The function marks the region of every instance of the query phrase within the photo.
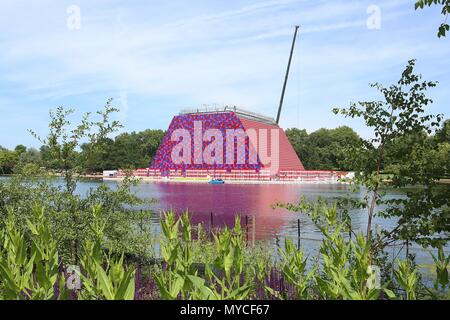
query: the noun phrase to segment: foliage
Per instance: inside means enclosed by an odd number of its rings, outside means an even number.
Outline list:
[[[242,232],[239,216],[236,216],[234,229],[230,230],[226,228],[213,235],[216,248],[216,257],[212,265],[206,264],[206,274],[209,280],[210,285],[216,299],[241,300],[246,299],[249,295],[253,285],[250,278],[246,273],[244,267],[245,260],[244,255],[244,249],[245,245]]]
[[[440,156],[439,146],[430,142],[428,136],[441,122],[442,116],[425,114],[425,108],[433,102],[426,94],[427,89],[435,87],[437,83],[430,81],[423,81],[420,75],[414,74],[415,60],[410,60],[398,83],[387,88],[378,83],[371,85],[380,91],[385,100],[352,103],[348,109],[334,109],[334,113],[340,113],[347,117],[356,118],[363,118],[367,126],[373,130],[374,138],[363,140],[363,147],[352,147],[348,149],[347,158],[356,172],[354,183],[367,189],[367,202],[365,206],[368,210],[367,239],[372,239],[372,222],[375,214],[385,218],[397,217],[398,226],[392,230],[383,230],[383,236],[378,241],[373,243],[371,253],[381,249],[390,242],[397,240],[411,240],[424,244],[436,244],[440,239],[435,236],[449,229],[448,218],[448,201],[450,189],[439,185],[438,180],[445,175],[445,156]],[[406,191],[406,197],[384,198],[382,189],[385,185],[385,179],[382,173],[383,167],[389,156],[397,161],[390,166],[389,187],[399,189],[408,186],[421,186]],[[384,207],[376,212],[376,208]]]
[[[307,130],[291,129],[286,130],[286,134],[293,147],[306,169],[313,170],[339,170],[346,171],[352,169],[345,160],[345,149],[350,146],[359,145],[360,139],[357,133],[349,127],[343,126],[334,129],[320,129],[308,135]]]
[[[167,212],[161,222],[161,227],[164,237],[161,243],[161,252],[167,268],[155,275],[156,281],[162,297],[166,299],[175,299],[179,297],[186,299],[235,299],[244,299],[249,296],[252,286],[248,277],[241,281],[241,276],[244,271],[243,238],[238,217],[233,230],[225,229],[214,235],[215,253],[214,259],[205,263],[205,271],[206,281],[199,276],[198,270],[194,264],[192,252],[192,231],[189,217],[186,212],[180,219],[176,219],[174,212]],[[178,236],[181,231],[181,240]]]
[[[72,166],[76,169],[76,174],[98,173],[110,169],[134,169],[148,167],[150,164],[165,134],[163,130],[153,130],[149,129],[140,132],[122,133],[113,138],[108,138],[106,132],[97,137],[90,137],[88,133],[86,138],[90,142],[85,142],[86,139],[80,139],[81,142],[71,151],[66,154],[77,161],[63,161],[57,157],[55,159],[55,146],[52,147],[47,143],[41,146],[39,150],[19,145],[12,151],[7,150],[0,147],[0,174],[20,173],[23,167],[32,164],[57,172],[64,171],[67,165]],[[54,117],[68,117],[72,111],[60,109],[51,115]],[[120,127],[117,123],[115,129],[110,127],[111,133]],[[116,110],[111,107],[110,114],[112,115]],[[97,124],[91,122],[90,125],[96,126]]]
[[[438,129],[435,135],[435,139],[436,139],[438,143],[445,143],[449,144],[450,142],[450,119],[444,121],[441,128]]]
[[[315,273],[316,269],[314,268],[308,274],[307,267],[307,259],[304,255],[303,251],[296,248],[295,247],[290,239],[286,238],[285,241],[285,246],[284,250],[280,248],[281,264],[281,269],[284,276],[287,282],[293,285],[296,289],[296,299],[308,299],[308,289],[311,284],[311,280]]]
[[[87,160],[88,154],[81,154],[77,151],[83,139],[89,139],[90,145],[86,152],[93,154],[102,152],[104,146],[102,142],[108,134],[120,127],[118,122],[110,120],[110,116],[116,111],[109,100],[104,110],[96,113],[101,118],[96,121],[90,119],[87,113],[80,122],[72,128],[67,117],[72,111],[59,107],[56,112],[52,112],[48,137],[40,140],[46,143],[46,149],[56,165],[63,167],[63,180],[57,179],[52,175],[42,171],[38,165],[29,163],[18,170],[16,175],[5,181],[0,181],[0,216],[6,216],[6,207],[11,207],[16,219],[21,222],[19,226],[25,225],[24,220],[30,216],[32,203],[39,203],[47,208],[49,222],[58,228],[52,228],[52,237],[57,240],[59,253],[65,263],[76,263],[84,241],[93,236],[89,226],[92,221],[91,209],[95,204],[100,204],[106,219],[105,232],[108,244],[112,251],[142,256],[150,255],[151,243],[151,233],[148,226],[150,211],[136,211],[135,206],[146,204],[131,192],[131,188],[137,184],[137,180],[127,176],[117,187],[110,187],[104,184],[100,184],[84,194],[76,190],[77,184]],[[21,155],[25,155],[27,151],[22,150]]]
[[[445,37],[447,32],[450,30],[450,26],[447,22],[447,18],[450,12],[450,0],[417,0],[415,4],[415,9],[424,9],[425,5],[429,7],[433,5],[437,5],[442,6],[441,13],[445,17],[445,21],[440,25],[438,33],[438,37]]]
[[[202,296],[203,300],[211,297],[212,293],[204,284],[204,280],[198,276],[198,272],[193,264],[192,247],[192,238],[190,222],[186,212],[181,219],[176,220],[174,212],[167,212],[161,222],[161,228],[164,238],[160,243],[162,256],[166,265],[166,269],[155,275],[155,279],[163,299],[176,299],[180,296],[185,299]],[[179,229],[181,223],[181,239],[179,239]]]
[[[432,297],[436,299],[444,298],[445,299],[450,299],[450,292],[449,288],[450,282],[449,277],[449,273],[450,255],[446,256],[445,255],[443,246],[439,246],[437,256],[431,254],[434,261],[435,266],[436,278],[434,282],[434,291],[429,290]]]
[[[394,271],[394,275],[396,280],[399,284],[401,288],[405,291],[405,296],[407,300],[416,300],[418,283],[419,285],[417,270],[411,266],[411,262],[408,260],[399,260],[397,264],[398,264],[398,268]]]
[[[149,129],[141,132],[121,133],[113,139],[105,139],[105,148],[100,152],[93,156],[89,157],[84,169],[90,172],[96,172],[108,169],[115,169],[119,168],[124,169],[128,168],[132,169],[149,167],[152,159],[156,152],[164,136],[163,130],[151,130]],[[89,149],[89,143],[82,145],[82,153]]]
[[[96,299],[103,297],[107,300],[133,300],[135,287],[134,277],[135,269],[131,267],[125,268],[123,254],[118,258],[114,258],[107,256],[103,251],[102,245],[104,237],[104,230],[106,223],[101,215],[102,211],[100,206],[93,206],[93,216],[94,220],[91,226],[94,236],[94,240],[86,240],[83,246],[84,252],[81,258],[81,265],[86,274],[80,273],[85,288],[80,293],[81,299]],[[106,269],[102,266],[104,261],[106,261]]]
[[[415,299],[423,294],[417,267],[408,260],[398,260],[393,271],[393,279],[377,278],[372,269],[372,262],[369,254],[370,246],[363,234],[358,234],[352,239],[343,237],[343,226],[336,217],[336,210],[332,207],[321,206],[327,225],[319,226],[324,236],[319,248],[318,260],[309,262],[303,251],[294,247],[290,240],[286,240],[284,248],[279,247],[280,259],[279,266],[282,278],[264,285],[265,297],[289,299],[369,299],[396,298]],[[244,255],[245,249],[239,218],[232,230],[225,229],[214,234],[212,242],[214,256],[204,263],[204,273],[191,250],[195,245],[192,235],[190,219],[187,213],[177,219],[173,212],[167,212],[161,220],[163,235],[161,246],[163,265],[152,272],[161,298],[168,299],[249,299],[254,296],[256,287],[254,281],[265,282],[255,276],[252,264],[246,262]],[[62,266],[55,241],[51,236],[51,225],[47,219],[47,212],[40,206],[35,206],[32,219],[28,220],[26,233],[16,227],[13,214],[9,215],[7,226],[0,235],[1,250],[0,255],[0,299],[68,299],[70,291],[66,286],[66,277],[61,270]],[[142,283],[136,283],[135,267],[125,262],[123,254],[112,254],[104,240],[106,221],[101,206],[97,205],[91,209],[92,221],[89,226],[93,237],[84,241],[80,255],[80,266],[81,288],[74,291],[77,299],[135,299],[135,287],[139,290]],[[436,287],[440,287],[439,294],[430,291],[430,298],[445,298],[448,294],[448,265],[450,257],[446,257],[440,248],[435,263],[437,272]],[[294,295],[289,295],[289,288],[280,283],[285,282],[294,290]],[[386,289],[390,281],[395,282],[391,289]],[[268,274],[271,267],[267,266],[264,272]]]
[[[10,151],[1,147],[0,148],[0,174],[10,174],[12,173],[14,168],[17,163],[19,158],[16,152]]]
[[[90,189],[86,194],[80,193],[72,195],[68,195],[60,181],[50,176],[35,176],[35,170],[28,174],[24,172],[0,183],[0,226],[2,226],[8,212],[7,208],[11,208],[20,229],[26,226],[26,218],[30,218],[30,214],[34,203],[39,203],[46,207],[48,219],[52,225],[58,227],[52,228],[52,236],[57,242],[61,259],[67,263],[77,263],[77,256],[82,249],[81,244],[93,235],[89,227],[92,220],[91,208],[98,203],[102,206],[103,214],[106,218],[105,234],[106,240],[112,251],[125,253],[142,257],[148,257],[151,253],[152,234],[149,222],[152,213],[146,210],[140,211],[135,209],[136,205],[146,204],[129,191],[137,182],[133,179],[126,179],[116,186],[110,187],[104,184],[97,184],[95,189]]]
[[[54,166],[61,169],[65,181],[67,193],[71,195],[74,193],[77,181],[77,176],[82,174],[87,162],[93,157],[104,149],[104,142],[110,134],[118,130],[122,126],[119,122],[114,120],[110,120],[111,115],[119,110],[112,106],[112,99],[109,99],[103,111],[98,111],[97,115],[101,118],[96,121],[90,119],[90,112],[83,115],[80,123],[72,127],[68,117],[75,111],[71,109],[65,109],[61,106],[54,111],[50,112],[49,132],[46,138],[41,137],[31,130],[31,134],[43,144],[48,152]],[[86,138],[89,141],[83,153],[77,152]]]
[[[24,299],[48,300],[53,299],[68,299],[70,290],[66,288],[65,274],[60,271],[62,265],[59,257],[57,242],[52,237],[51,225],[42,206],[35,205],[33,211],[33,218],[26,221],[29,229],[25,232],[16,227],[16,222],[12,213],[8,216],[5,229],[0,234],[1,249],[0,254],[0,298],[9,300]],[[118,258],[113,258],[103,252],[103,230],[105,223],[101,215],[101,207],[97,205],[92,209],[93,221],[90,226],[95,235],[95,239],[85,241],[84,246],[85,250],[81,256],[83,271],[79,274],[83,280],[83,286],[78,293],[78,298],[101,299],[134,299],[134,268],[124,266],[123,255]]]
[[[34,299],[41,300],[54,298],[54,286],[58,278],[58,271],[59,261],[56,242],[51,236],[49,223],[44,216],[44,209],[36,205],[33,210],[33,220],[27,220],[28,229],[31,234],[29,243],[27,240],[25,234],[16,228],[13,213],[9,214],[0,238],[1,244],[0,264],[1,286],[1,294],[4,299]]]

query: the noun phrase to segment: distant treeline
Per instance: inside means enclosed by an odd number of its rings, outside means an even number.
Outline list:
[[[320,129],[309,134],[305,130],[295,129],[287,129],[286,133],[296,152],[307,170],[329,170],[352,171],[353,169],[346,160],[352,148],[356,148],[361,147],[362,142],[358,134],[352,129],[346,126],[342,126],[335,129]],[[450,119],[442,124],[441,128],[433,134],[430,132],[423,132],[420,137],[412,135],[406,135],[389,142],[384,149],[385,159],[381,164],[381,169],[387,173],[396,167],[400,154],[410,154],[414,156],[413,150],[408,150],[412,140],[421,141],[435,146],[434,153],[429,155],[428,161],[439,161],[445,158],[450,163]],[[423,137],[426,136],[426,139],[418,139]],[[450,172],[446,172],[449,176]]]
[[[362,143],[359,135],[352,129],[346,126],[342,126],[334,129],[320,129],[308,134],[306,130],[294,128],[285,130],[287,135],[296,152],[307,170],[334,170],[351,171],[352,169],[345,160],[350,148],[357,148]],[[140,132],[122,133],[114,138],[105,140],[100,151],[89,155],[86,167],[82,168],[88,173],[99,172],[103,170],[120,168],[129,169],[144,168],[149,166],[164,136],[165,132],[161,130],[149,130]],[[20,170],[28,164],[34,164],[49,169],[56,170],[60,169],[45,146],[38,149],[17,145],[14,150],[8,150],[0,146],[0,174],[11,174]],[[423,134],[428,135],[427,142],[436,144],[437,156],[450,159],[450,120],[447,120],[437,132],[433,135],[424,132]],[[387,160],[382,164],[384,171],[389,171],[389,168],[396,165],[396,155],[400,152],[411,152],[401,147],[408,145],[407,141],[415,137],[407,136],[391,142],[385,151]],[[79,152],[83,153],[90,148],[84,144]]]
[[[305,129],[299,129],[295,128],[286,130],[286,133],[294,149],[304,165],[305,169],[312,170],[352,170],[345,162],[345,149],[351,146],[356,146],[360,144],[360,137],[354,130],[346,126],[342,126],[334,129],[320,129],[308,134]]]
[[[103,141],[101,150],[92,154],[86,155],[87,163],[83,169],[88,173],[99,172],[103,170],[120,168],[129,169],[148,167],[152,159],[164,136],[164,131],[160,130],[146,130],[141,132],[122,133],[114,138]],[[0,174],[11,174],[20,171],[26,164],[35,164],[46,169],[59,170],[59,165],[52,156],[46,146],[42,146],[39,150],[34,148],[27,148],[23,145],[19,145],[13,150],[8,150],[0,146]],[[84,144],[79,152],[82,154],[89,150],[88,145]]]

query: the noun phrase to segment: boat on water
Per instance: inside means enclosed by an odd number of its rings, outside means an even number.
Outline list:
[[[210,184],[224,184],[225,182],[224,180],[220,179],[213,179],[208,182]]]

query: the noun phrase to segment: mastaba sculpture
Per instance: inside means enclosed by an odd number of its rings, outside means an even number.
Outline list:
[[[303,171],[304,167],[283,130],[270,118],[234,107],[226,107],[219,109],[182,111],[179,115],[174,117],[160,146],[150,166],[150,170],[159,170],[163,176],[172,170],[183,172],[187,170],[203,170],[207,171],[222,170],[229,172],[238,170],[258,172],[262,170],[270,170],[270,175],[275,176],[281,171]]]

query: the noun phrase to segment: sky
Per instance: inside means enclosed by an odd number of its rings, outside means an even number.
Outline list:
[[[439,86],[428,93],[435,101],[428,111],[450,116],[450,39],[436,37],[438,27],[444,19],[437,7],[415,12],[413,0],[232,0],[224,1],[200,0],[140,1],[136,0],[52,1],[0,0],[0,145],[12,149],[18,144],[39,147],[39,143],[26,130],[31,129],[44,136],[48,130],[49,110],[61,106],[76,109],[75,121],[84,113],[101,109],[110,96],[121,110],[116,117],[124,126],[123,131],[139,131],[147,129],[166,129],[172,119],[181,109],[214,106],[234,105],[275,118],[277,110],[295,25],[301,25],[294,54],[280,124],[283,128],[298,127],[310,132],[318,129],[349,125],[365,138],[372,135],[361,121],[345,119],[330,112],[333,107],[347,107],[351,101],[378,99],[380,95],[367,85],[376,82],[388,85],[397,81],[410,58],[417,58],[417,70],[427,80],[439,81]]]

